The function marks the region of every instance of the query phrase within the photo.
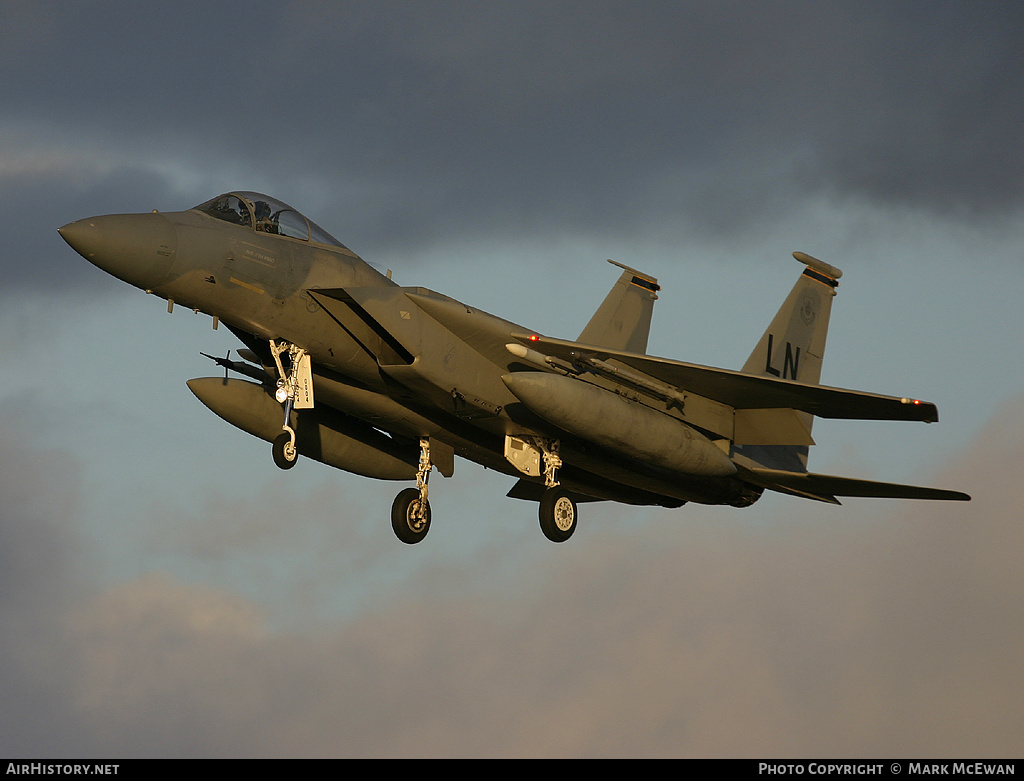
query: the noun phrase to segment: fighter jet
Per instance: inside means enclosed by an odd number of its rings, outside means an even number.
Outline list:
[[[739,372],[646,355],[653,308],[661,287],[653,276],[620,264],[618,280],[575,342],[546,336],[426,288],[400,286],[295,209],[266,195],[238,190],[182,212],[99,216],[71,223],[58,230],[73,249],[104,271],[168,302],[210,315],[240,339],[239,360],[215,357],[225,375],[187,381],[196,397],[222,419],[272,444],[273,461],[289,470],[301,455],[369,478],[416,482],[398,493],[390,512],[394,533],[405,544],[422,542],[431,524],[427,482],[433,469],[451,478],[456,455],[517,479],[507,496],[538,503],[540,526],[547,539],[562,543],[575,533],[580,503],[604,501],[675,508],[687,503],[750,506],[767,490],[838,505],[840,496],[970,500],[959,492],[816,474],[806,469],[814,417],[936,422],[936,405],[916,399],[828,387],[819,384],[829,318],[842,271],[805,253],[793,253],[803,268],[793,288]]]

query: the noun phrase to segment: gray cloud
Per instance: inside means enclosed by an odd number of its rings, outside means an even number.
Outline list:
[[[0,418],[0,438],[4,442],[0,459],[0,656],[3,660],[0,687],[5,692],[0,710],[0,750],[9,755],[24,752],[31,755],[30,745],[39,747],[47,734],[61,734],[62,751],[87,750],[87,744],[78,742],[79,723],[62,684],[77,666],[75,656],[65,654],[65,623],[80,601],[83,562],[77,534],[69,520],[80,501],[80,471],[72,458],[58,451],[41,451],[31,445],[30,428],[15,421],[9,414]]]

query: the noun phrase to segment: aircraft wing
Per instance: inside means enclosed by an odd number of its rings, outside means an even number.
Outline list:
[[[804,411],[820,417],[837,419],[902,420],[933,422],[939,420],[935,404],[913,399],[887,396],[859,391],[801,383],[794,381],[693,364],[540,336],[535,334],[512,334],[514,338],[530,349],[547,356],[559,359],[586,369],[588,362],[613,360],[681,391],[694,393],[737,409],[764,409],[789,408]]]
[[[808,473],[791,472],[759,468],[748,468],[744,477],[768,489],[838,504],[835,496],[856,497],[897,498],[962,501],[970,501],[971,497],[962,492],[872,481],[859,479]]]

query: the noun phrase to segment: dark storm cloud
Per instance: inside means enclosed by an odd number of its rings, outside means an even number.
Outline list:
[[[388,183],[424,206],[404,204],[415,235],[429,234],[433,225],[486,231],[634,229],[649,222],[689,219],[697,228],[734,230],[781,200],[819,193],[946,212],[1018,208],[1024,180],[1016,134],[1022,116],[1018,100],[1024,63],[1014,32],[1024,13],[1004,5],[748,3],[702,4],[514,4],[422,6],[382,25],[379,17],[324,14],[317,41],[329,42],[338,28],[353,33],[340,69],[333,48],[319,49],[319,74],[351,74],[333,107],[351,152],[331,157],[341,169]],[[309,81],[310,100],[328,92],[332,78]]]
[[[81,172],[67,167],[49,171],[25,171],[3,177],[0,189],[0,213],[15,216],[0,248],[0,266],[4,271],[4,281],[0,291],[0,296],[17,295],[33,290],[58,294],[73,289],[88,288],[93,295],[119,291],[120,286],[112,284],[110,278],[71,250],[56,232],[60,226],[78,219],[102,214],[144,211],[151,193],[165,194],[174,188],[165,178],[151,171],[132,169],[80,176]]]
[[[806,198],[855,199],[967,218],[1019,209],[1024,191],[1024,153],[1016,138],[1020,124],[1024,53],[1015,41],[1024,10],[1006,3],[418,3],[371,4],[295,3],[249,5],[244,13],[230,4],[7,6],[0,50],[5,77],[0,87],[0,122],[47,127],[63,147],[95,149],[178,168],[213,191],[264,184],[354,245],[385,253],[466,239],[509,240],[555,234],[641,234],[655,227],[714,234],[754,229]],[[23,179],[3,177],[0,188],[19,238],[5,260],[42,254],[32,239],[43,226],[39,202],[59,194],[59,181],[41,179],[23,190]],[[117,182],[99,177],[89,185],[96,196],[78,217],[103,211],[102,190]],[[139,188],[133,200],[145,211],[161,181],[123,182]],[[215,194],[190,192],[180,209]]]
[[[820,189],[863,195],[881,203],[914,206],[937,211],[944,216],[975,216],[993,212],[1003,214],[1020,208],[1024,191],[1024,156],[1015,130],[1024,118],[1024,109],[1017,97],[1024,88],[1024,55],[1014,33],[1024,21],[1024,11],[1017,5],[993,4],[918,3],[898,5],[879,20],[885,32],[864,30],[846,42],[849,70],[837,87],[838,115],[822,129],[816,172],[808,176]]]

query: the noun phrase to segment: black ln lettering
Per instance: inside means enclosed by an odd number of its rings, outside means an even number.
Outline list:
[[[777,377],[780,377],[780,371],[772,366],[773,339],[773,335],[769,333],[768,336],[767,350],[765,370],[766,373]]]
[[[794,349],[790,342],[787,341],[782,377],[785,378],[797,379],[798,366],[800,355],[800,347],[798,346]]]

